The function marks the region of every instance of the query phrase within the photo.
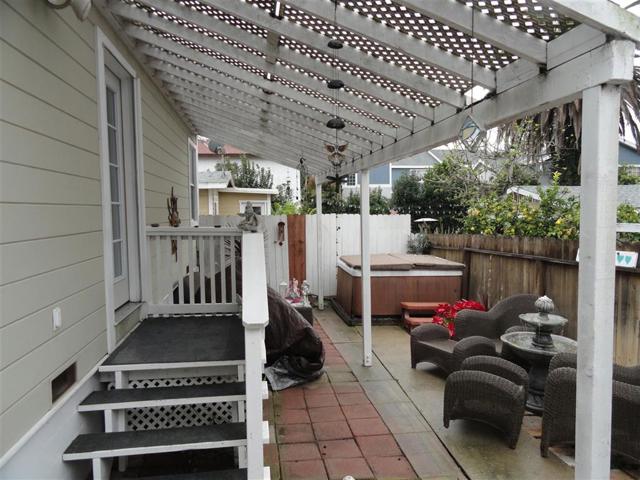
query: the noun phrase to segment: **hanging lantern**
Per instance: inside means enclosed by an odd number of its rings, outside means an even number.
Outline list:
[[[328,42],[327,46],[332,49],[337,50],[343,48],[343,44],[341,40],[336,39],[332,39]]]
[[[336,90],[344,87],[344,82],[338,79],[332,79],[327,82],[328,88]]]
[[[325,124],[328,128],[336,130],[340,130],[344,128],[345,124],[343,120],[339,117],[333,117]]]

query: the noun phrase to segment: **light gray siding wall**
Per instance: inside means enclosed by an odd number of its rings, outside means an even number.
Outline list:
[[[88,21],[80,23],[69,9],[52,10],[41,0],[0,0],[0,457],[52,407],[50,381],[69,365],[76,361],[79,380],[106,354],[106,334],[102,240],[101,198],[95,47],[95,25],[99,26],[136,68],[142,70],[115,37],[103,18],[93,9]],[[142,74],[141,83],[146,223],[166,223],[166,198],[174,185],[184,221],[188,223],[188,129],[149,78]],[[62,307],[63,327],[53,333],[51,314],[55,306]]]

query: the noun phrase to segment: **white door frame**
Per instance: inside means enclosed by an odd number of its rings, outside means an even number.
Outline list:
[[[114,277],[113,264],[110,188],[109,182],[104,180],[110,178],[106,124],[107,118],[105,92],[106,88],[105,73],[105,49],[111,54],[132,78],[133,90],[133,119],[135,133],[134,137],[137,201],[137,235],[140,260],[140,301],[148,301],[150,289],[149,274],[147,262],[146,234],[145,227],[144,177],[140,79],[137,72],[100,28],[96,25],[96,62],[98,121],[98,131],[101,171],[101,186],[104,272],[107,343],[108,352],[112,352],[116,346],[116,333],[113,282]]]

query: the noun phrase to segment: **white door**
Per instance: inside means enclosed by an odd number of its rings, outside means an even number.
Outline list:
[[[137,228],[137,202],[134,137],[133,126],[133,93],[130,76],[126,76],[117,66],[105,66],[107,136],[112,237],[114,309],[130,301],[138,301],[140,296],[139,259],[139,250]]]

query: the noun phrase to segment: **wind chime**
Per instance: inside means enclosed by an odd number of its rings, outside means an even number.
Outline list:
[[[345,127],[345,122],[339,115],[339,91],[345,86],[343,81],[338,78],[337,66],[338,64],[338,52],[343,46],[343,42],[337,38],[332,38],[327,45],[333,52],[333,78],[327,81],[327,85],[329,89],[333,91],[334,104],[335,112],[333,117],[327,121],[326,127],[335,131],[335,142],[332,144],[326,144],[325,149],[327,152],[329,161],[334,170],[334,176],[327,176],[328,180],[335,184],[336,201],[341,194],[341,186],[343,181],[348,175],[341,175],[340,172],[346,158],[345,152],[349,143],[340,143],[338,135],[339,131]],[[332,0],[334,4],[334,35],[338,33],[337,14],[337,8],[338,0]]]
[[[474,95],[474,90],[475,86],[474,81],[474,59],[470,57],[471,71],[470,109],[470,110],[461,127],[458,135],[459,139],[465,148],[470,152],[475,153],[479,148],[486,135],[486,128],[473,117]],[[471,10],[471,37],[474,39],[475,8],[472,5]]]

